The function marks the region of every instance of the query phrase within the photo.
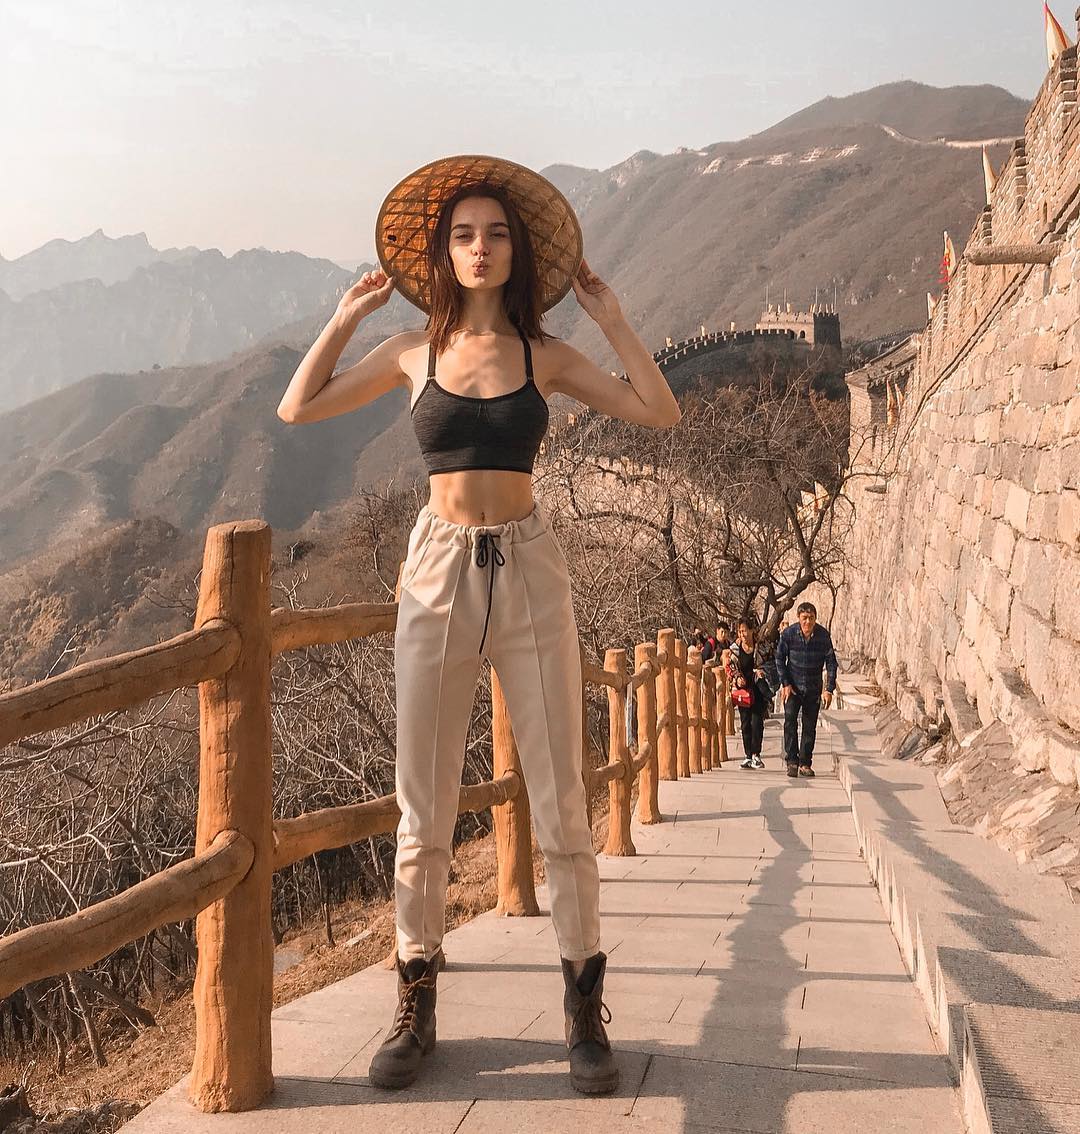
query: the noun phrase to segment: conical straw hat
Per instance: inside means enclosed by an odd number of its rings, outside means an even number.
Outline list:
[[[427,250],[443,203],[461,187],[483,181],[501,186],[513,201],[530,233],[540,282],[542,311],[550,309],[566,295],[582,261],[583,243],[579,222],[569,202],[553,184],[532,170],[504,159],[481,155],[457,155],[436,160],[409,174],[389,193],[380,208],[376,224],[376,248],[380,264],[402,295],[426,313],[430,311],[431,289]]]

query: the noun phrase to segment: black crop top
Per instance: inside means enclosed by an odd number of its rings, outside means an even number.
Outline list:
[[[530,345],[526,337],[521,335],[525,358],[526,382],[509,393],[486,398],[460,395],[444,389],[436,380],[434,347],[429,347],[427,381],[411,410],[414,428],[429,474],[482,469],[491,469],[532,473],[536,455],[547,430],[549,417],[547,402],[534,383]]]

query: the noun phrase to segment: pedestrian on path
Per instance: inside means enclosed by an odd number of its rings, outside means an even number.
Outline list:
[[[571,1083],[585,1094],[609,1093],[619,1078],[603,1022],[609,1018],[602,1002],[606,957],[600,950],[599,881],[582,779],[582,690],[579,645],[566,560],[533,493],[532,467],[548,427],[548,397],[562,393],[612,417],[657,429],[679,421],[679,406],[656,362],[627,321],[613,292],[583,260],[580,227],[569,203],[551,182],[530,170],[501,159],[471,156],[439,159],[406,177],[384,200],[375,229],[381,269],[365,273],[342,297],[336,312],[296,370],[277,412],[288,422],[317,421],[360,408],[398,387],[409,391],[412,421],[429,474],[430,496],[413,529],[401,575],[395,646],[397,713],[396,793],[401,812],[395,866],[398,1009],[386,1039],[373,1057],[368,1078],[377,1087],[402,1087],[414,1082],[435,1042],[436,979],[442,964],[446,893],[467,727],[482,662],[490,660],[505,694],[548,881],[552,917],[561,954]],[[541,329],[542,315],[571,290],[623,362],[625,382]],[[428,315],[426,327],[390,337],[354,365],[334,375],[337,360],[361,321],[386,303],[396,288]]]
[[[815,775],[812,765],[818,716],[821,707],[829,708],[836,687],[837,661],[830,634],[824,627],[817,624],[815,604],[804,602],[797,607],[798,623],[787,628],[781,634],[776,656],[777,671],[782,685],[782,697],[784,708],[784,753],[788,777]],[[823,690],[822,673],[823,666],[827,673]],[[798,735],[800,714],[802,719],[802,736]]]
[[[757,640],[757,630],[748,620],[741,620],[737,627],[737,637],[728,654],[728,672],[732,689],[744,691],[750,697],[747,704],[738,704],[744,753],[745,757],[740,768],[759,770],[766,768],[761,756],[765,720],[771,695],[766,673],[766,661],[763,647]]]
[[[707,662],[713,658],[715,652],[712,638],[705,635],[701,629],[695,629],[693,639],[693,644],[697,646],[701,651],[701,663]]]

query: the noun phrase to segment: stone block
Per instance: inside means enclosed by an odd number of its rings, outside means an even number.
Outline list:
[[[997,480],[992,486],[989,513],[993,518],[1000,518],[1004,516],[1007,503],[1011,489],[1018,487],[1007,480]]]
[[[960,502],[954,497],[947,493],[942,493],[937,499],[937,513],[939,521],[951,534],[959,532],[962,509]]]
[[[1007,631],[1009,623],[1009,615],[1013,594],[1013,589],[1007,578],[994,567],[989,567],[987,575],[985,606],[997,630],[1003,634]]]
[[[1026,404],[1012,403],[1002,413],[1000,429],[1002,439],[1022,447],[1032,444],[1038,436],[1039,420],[1034,410]]]
[[[1009,644],[1014,656],[1024,670],[1029,685],[1037,691],[1046,689],[1050,673],[1050,646],[1052,635],[1051,626],[1028,607],[1017,601],[1013,602],[1010,617]]]
[[[1022,597],[1024,602],[1049,622],[1052,618],[1056,587],[1056,571],[1061,555],[1058,545],[1023,539],[1018,542],[1008,580]]]
[[[1041,493],[1031,497],[1024,534],[1028,539],[1053,540],[1057,539],[1057,524],[1058,498],[1055,494]]]
[[[992,440],[997,440],[1001,431],[1001,423],[1000,412],[992,409],[981,413],[973,421],[974,439],[977,443],[985,443]]]
[[[953,734],[962,748],[968,747],[982,728],[982,723],[977,711],[968,701],[965,687],[961,682],[953,680],[942,683],[942,694],[947,715],[951,725]]]
[[[1074,551],[1080,550],[1080,492],[1065,489],[1057,499],[1056,518],[1056,539],[1065,545],[1067,549]],[[1044,533],[1043,538],[1055,538],[1049,533]]]
[[[1041,448],[1046,448],[1060,441],[1063,435],[1063,417],[1059,409],[1056,407],[1043,415],[1036,441],[1036,445]]]
[[[1054,451],[1060,464],[1060,487],[1076,490],[1080,488],[1080,440],[1073,440]]]
[[[975,507],[970,504],[964,504],[961,509],[960,530],[960,535],[963,541],[970,544],[979,538],[980,527],[982,517]]]
[[[940,574],[936,581],[936,588],[943,606],[947,610],[955,605],[958,588],[958,571],[954,569]]]
[[[1038,493],[1055,493],[1061,490],[1063,482],[1063,460],[1061,448],[1055,448],[1048,450],[1033,450],[1030,455],[1030,460],[1025,470],[1028,480],[1025,486]]]
[[[982,620],[984,611],[974,592],[969,591],[966,596],[964,611],[963,630],[965,636],[969,642],[974,643]]]
[[[976,679],[976,672],[978,665],[971,640],[961,632],[956,644],[954,655],[954,663],[959,681],[966,687],[970,689],[975,687]]]
[[[1080,642],[1080,556],[1073,554],[1064,554],[1059,552],[1056,572],[1054,618],[1055,629],[1063,636]]]
[[[1080,395],[1076,395],[1067,402],[1062,417],[1062,434],[1066,437],[1071,437],[1080,434]]]
[[[1021,388],[1025,390],[1024,399],[1032,404],[1041,404],[1041,401],[1052,400],[1054,392],[1052,383],[1047,381],[1048,370],[1043,368],[1055,368],[1058,364],[1058,354],[1059,340],[1056,334],[1037,334],[1024,337],[1024,358],[1036,369],[1032,375],[1025,375],[1024,382],[1031,384]],[[1035,374],[1041,375],[1043,380],[1041,384],[1036,380]],[[1030,398],[1026,392],[1029,387],[1031,392]]]
[[[973,485],[971,476],[954,466],[947,470],[944,485],[945,491],[961,500],[972,500]]]
[[[968,444],[958,445],[956,457],[956,467],[962,472],[969,476],[974,475],[976,458],[975,455],[976,450],[974,444]]]
[[[1062,407],[1071,401],[1077,395],[1077,378],[1075,370],[1070,367],[1062,365],[1048,375],[1047,382],[1048,397],[1055,403],[1054,415],[1060,418]]]
[[[1000,448],[1002,457],[1000,475],[1003,479],[1015,481],[1019,480],[1019,474],[1025,451],[1024,447],[1019,444],[1002,444]]]
[[[1052,483],[1055,473],[1052,450],[1047,452],[1034,448],[1029,448],[1025,453],[1021,466],[1019,481],[1021,487],[1029,492],[1044,491],[1051,491],[1048,485]]]
[[[1007,522],[1021,534],[1025,531],[1031,500],[1031,493],[1015,484],[1008,484],[1004,507],[1004,516]]]
[[[1052,700],[1056,716],[1073,732],[1080,732],[1080,643],[1058,636],[1051,638],[1048,655],[1049,659],[1046,696]]]
[[[1016,542],[1016,535],[1012,528],[1006,523],[1000,522],[996,526],[992,542],[990,557],[995,565],[1003,572],[1007,573],[1010,569]]]

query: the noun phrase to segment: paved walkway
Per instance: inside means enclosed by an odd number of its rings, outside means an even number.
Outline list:
[[[787,780],[779,757],[779,722],[768,723],[765,772],[742,771],[735,760],[699,778],[661,785],[662,825],[633,828],[638,857],[601,860],[604,947],[610,956],[606,995],[622,1073],[621,1089],[612,1097],[587,1100],[570,1090],[565,1069],[558,951],[548,919],[480,918],[447,935],[448,968],[439,980],[439,1045],[420,1084],[404,1093],[386,1094],[367,1086],[366,1070],[396,1001],[393,974],[375,967],[294,1002],[274,1014],[276,1092],[268,1108],[250,1115],[200,1116],[183,1100],[181,1083],[125,1127],[126,1134],[228,1132],[478,1134],[485,1131],[560,1133],[583,1121],[594,1131],[652,1134],[750,1131],[837,1134],[859,1130],[958,1134],[964,1130],[947,1060],[939,1055],[856,841],[848,798],[832,772],[832,750],[873,753],[878,746],[873,722],[857,712],[837,712],[822,720],[815,780]]]

